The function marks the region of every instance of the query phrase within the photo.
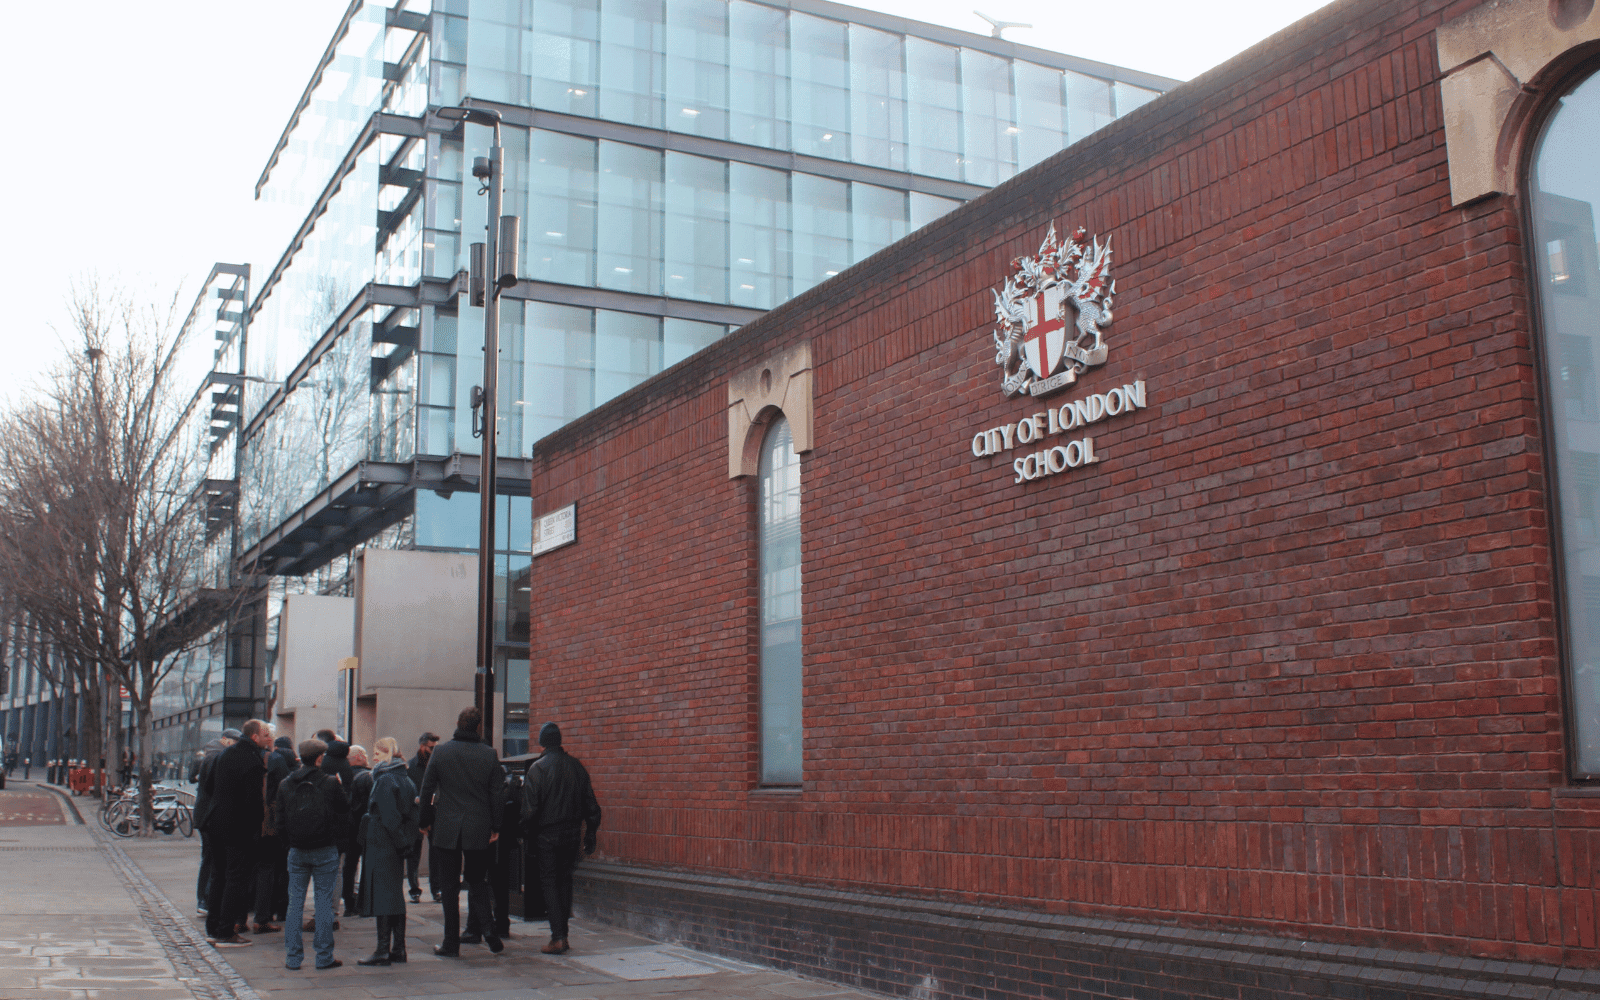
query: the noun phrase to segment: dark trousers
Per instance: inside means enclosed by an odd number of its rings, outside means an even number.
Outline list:
[[[202,855],[200,867],[197,879],[197,904],[202,908],[209,909],[209,902],[211,894],[211,882],[214,872],[214,861],[212,853],[210,834],[201,830]]]
[[[342,876],[342,891],[341,896],[344,902],[344,912],[348,915],[354,916],[359,914],[359,907],[356,892],[358,870],[361,858],[361,849],[355,842],[341,844]]]
[[[257,837],[231,838],[213,835],[211,842],[213,861],[213,871],[206,923],[207,936],[219,939],[231,937],[236,933],[236,926],[246,920],[255,893]]]
[[[547,915],[550,923],[552,941],[565,940],[568,936],[568,923],[571,916],[573,873],[577,860],[581,837],[577,832],[540,831],[537,838],[538,844],[537,856]]]
[[[413,892],[420,892],[419,877],[420,862],[423,848],[423,840],[419,839],[411,845],[410,851],[405,855],[405,866],[406,876],[409,888]]]
[[[448,950],[459,947],[460,935],[459,892],[463,875],[468,889],[469,916],[474,926],[481,928],[493,928],[492,901],[487,880],[490,858],[490,850],[456,850],[435,847],[430,863],[436,860],[437,866],[430,879],[443,896],[444,934],[443,947]]]
[[[275,919],[281,919],[286,908],[288,876],[287,865],[287,844],[283,837],[275,835],[263,837],[258,841],[257,860],[257,878],[254,902],[255,923],[268,924]]]

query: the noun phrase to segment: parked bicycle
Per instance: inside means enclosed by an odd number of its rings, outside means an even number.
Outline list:
[[[186,837],[192,836],[194,831],[192,809],[189,803],[182,801],[181,796],[187,794],[171,786],[155,785],[152,789],[153,821],[152,828],[158,832],[169,835],[177,831]],[[139,791],[135,786],[121,792],[102,809],[101,822],[115,835],[126,838],[137,835],[142,828]]]

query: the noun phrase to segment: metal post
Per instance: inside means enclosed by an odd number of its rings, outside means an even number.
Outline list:
[[[503,191],[503,155],[500,126],[496,120],[489,159],[487,235],[485,269],[484,369],[482,390],[483,426],[479,481],[480,511],[476,704],[482,712],[484,742],[494,747],[495,674],[494,669],[495,554],[497,435],[497,395],[499,340],[499,285],[497,271],[499,228]]]

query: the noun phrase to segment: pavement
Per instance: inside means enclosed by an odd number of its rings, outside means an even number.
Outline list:
[[[411,907],[407,926],[408,964],[374,968],[356,966],[375,946],[374,920],[342,917],[334,952],[343,968],[314,971],[306,934],[307,961],[299,972],[285,969],[282,932],[253,936],[253,946],[221,950],[208,946],[193,901],[200,849],[199,837],[114,838],[95,823],[92,799],[74,799],[88,823],[83,825],[63,796],[38,784],[12,779],[0,794],[0,870],[6,903],[0,911],[0,1000],[420,1000],[439,996],[459,1000],[632,1000],[664,996],[680,1000],[882,1000],[876,995],[813,981],[652,940],[600,924],[574,920],[568,955],[544,956],[537,950],[548,938],[547,924],[515,921],[504,952],[496,957],[483,946],[463,945],[461,959],[441,959],[430,952],[442,938],[442,907],[429,901]]]

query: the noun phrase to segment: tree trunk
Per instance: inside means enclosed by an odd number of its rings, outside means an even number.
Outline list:
[[[155,836],[152,788],[150,721],[151,709],[151,693],[146,684],[144,692],[134,692],[133,707],[138,736],[137,773],[140,799],[141,823],[140,835],[146,837]]]
[[[85,709],[82,729],[83,756],[86,766],[97,774],[104,744],[103,726],[105,719],[103,700],[103,689],[97,664],[89,664],[82,672],[85,684],[83,698]],[[102,782],[101,787],[102,796],[104,787]]]

